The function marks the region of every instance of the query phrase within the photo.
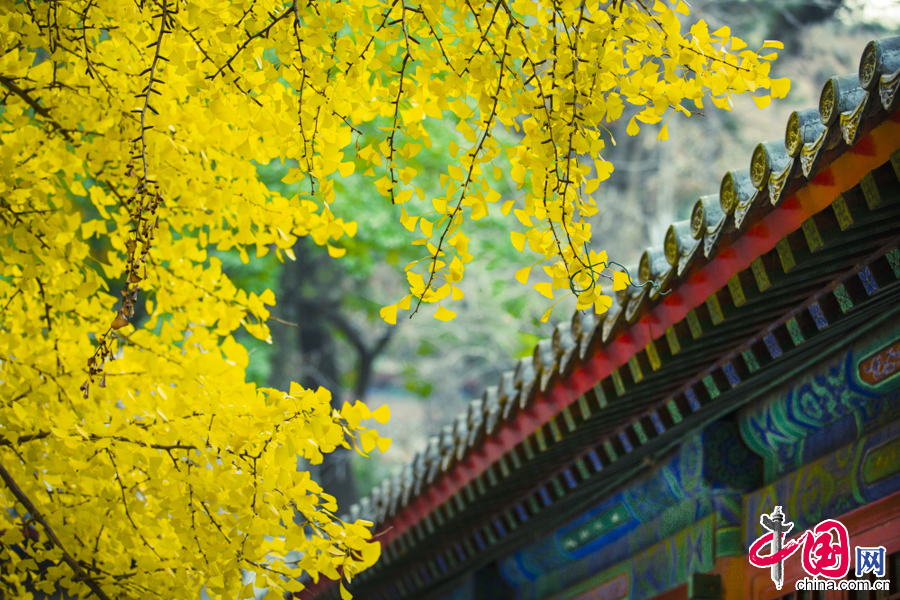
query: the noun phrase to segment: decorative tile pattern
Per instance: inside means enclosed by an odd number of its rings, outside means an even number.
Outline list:
[[[719,302],[716,293],[712,293],[706,300],[706,303],[713,325],[717,325],[725,319]]]
[[[624,383],[620,374],[618,368],[612,371],[611,376],[616,392],[620,398],[622,396],[625,394],[625,388]]]
[[[729,278],[727,283],[734,305],[739,307],[745,303],[746,299],[740,280],[739,274],[736,274]]]
[[[792,317],[787,321],[786,326],[787,329],[795,346],[798,346],[804,342],[805,340],[800,327],[796,319]]]
[[[557,500],[563,498],[566,492],[562,486],[558,478],[554,478],[551,482],[551,484]]]
[[[513,469],[517,470],[522,467],[522,462],[516,449],[517,448],[512,448],[509,453],[509,456],[512,463]]]
[[[757,517],[751,520],[750,515],[757,515],[775,504],[783,505],[786,513],[790,514],[797,530],[804,530],[827,518],[834,518],[894,493],[900,490],[900,478],[896,475],[900,462],[896,459],[900,448],[900,430],[896,421],[890,422],[837,451],[833,451],[797,469],[792,463],[785,473],[768,485],[748,495],[745,501],[748,528],[743,532],[748,545],[763,532]],[[879,467],[886,470],[882,473],[873,472]],[[816,407],[827,405],[823,402]]]
[[[873,174],[871,172],[863,176],[860,182],[860,188],[862,189],[865,199],[870,210],[874,210],[882,205],[883,201]]]
[[[647,443],[648,437],[643,427],[643,426],[640,422],[636,422],[633,426],[633,429],[640,443],[643,444]]]
[[[592,388],[596,396],[598,404],[601,409],[607,406],[609,402],[607,397],[603,389],[601,384],[599,382]]]
[[[492,545],[496,543],[497,539],[490,527],[485,527],[483,531],[484,531],[488,544]]]
[[[868,295],[874,294],[879,288],[869,267],[866,267],[859,272],[859,277]]]
[[[534,458],[535,454],[534,448],[531,443],[531,437],[527,437],[522,441],[522,446],[526,459],[530,461]]]
[[[693,412],[698,411],[701,407],[701,405],[695,391],[691,388],[688,388],[684,393],[690,407]],[[706,380],[709,379],[710,385],[711,383],[714,390],[715,387],[710,376],[706,378],[704,378],[704,384],[707,384]],[[718,391],[716,388],[716,395],[718,395]]]
[[[729,362],[723,366],[723,371],[730,385],[733,387],[737,386],[740,382],[740,379],[733,364]]]
[[[567,405],[563,410],[561,414],[566,425],[568,432],[573,432],[576,428],[576,424],[570,409]]]
[[[584,480],[588,479],[590,477],[590,473],[585,462],[583,458],[579,458],[575,463],[575,465],[581,478]]]
[[[548,446],[545,434],[544,433],[543,428],[538,428],[534,433],[534,438],[539,451],[542,452],[546,451]]]
[[[538,494],[542,503],[543,503],[545,507],[550,505],[552,502],[549,492],[546,487],[547,486],[543,486],[538,490]]]
[[[569,489],[575,489],[575,486],[579,483],[575,481],[575,477],[572,473],[571,469],[566,469],[563,473],[563,477],[566,481],[566,485],[569,486]]]
[[[809,248],[811,252],[815,252],[821,248],[824,244],[823,240],[813,217],[811,217],[802,223],[802,229]]]
[[[578,398],[578,404],[581,414],[582,420],[588,420],[591,416],[591,411],[589,407],[588,402],[584,395],[583,395]]]
[[[655,410],[650,415],[651,420],[657,433],[657,434],[661,434],[665,432],[665,427],[659,415]]]
[[[693,309],[688,312],[686,317],[688,324],[689,328],[694,339],[698,339],[702,334],[702,329],[696,312]]]
[[[778,241],[776,245],[777,252],[782,265],[783,270],[786,274],[796,266],[796,261],[793,255],[788,238],[786,237]]]
[[[886,257],[891,268],[896,278],[900,278],[900,251],[896,248],[887,253]]]
[[[858,374],[860,379],[870,386],[877,386],[884,381],[895,377],[900,376],[900,340],[891,345],[884,347],[877,353],[868,357],[858,365]],[[900,458],[900,452],[896,455]]]
[[[828,323],[820,305],[817,303],[813,303],[809,308],[810,315],[812,316],[814,322],[819,330],[827,327]]]
[[[759,370],[760,366],[752,349],[748,348],[743,351],[741,355],[750,373],[754,373]]]
[[[751,270],[753,274],[760,292],[764,291],[771,287],[771,283],[769,279],[764,265],[760,257],[758,257],[751,262]]]
[[[764,342],[770,355],[773,359],[781,356],[783,352],[774,335],[771,333],[763,338],[763,342]]]
[[[455,568],[459,562],[457,557],[451,550],[447,550],[444,554],[445,559],[447,560],[451,568]]]
[[[631,371],[633,381],[636,383],[640,382],[643,378],[643,374],[640,365],[638,361],[637,355],[633,355],[628,361],[629,370]]]
[[[598,455],[595,450],[590,450],[587,454],[588,459],[590,460],[594,470],[598,472],[602,470],[603,466]]]
[[[720,393],[719,389],[714,380],[713,376],[710,374],[702,379],[704,386],[709,394],[711,398],[716,398]]]
[[[674,326],[670,326],[666,331],[666,338],[672,355],[676,355],[681,349],[677,334],[675,331]]]
[[[485,477],[483,473],[474,479],[474,483],[479,495],[483,495],[486,493],[487,489],[486,485],[484,481]]]
[[[550,420],[548,424],[550,429],[551,435],[555,443],[562,440],[563,436],[557,423],[557,418],[555,417]]]
[[[475,531],[475,544],[479,550],[483,550],[488,547],[484,541],[484,537],[480,531]]]
[[[447,502],[443,505],[443,509],[445,513],[445,518],[449,520],[453,518],[457,514],[452,502]],[[496,485],[496,479],[494,479],[491,485]]]
[[[648,361],[654,371],[658,370],[661,366],[661,360],[658,354],[653,341],[651,340],[647,345],[645,349],[648,359]]]
[[[608,440],[603,442],[603,447],[609,460],[613,462],[617,460],[618,456],[611,442]]]
[[[503,478],[507,478],[510,474],[510,469],[505,457],[501,456],[497,463],[498,464]]]
[[[492,487],[496,486],[499,480],[497,478],[497,474],[494,470],[494,466],[492,465],[486,469],[485,468],[484,474],[487,476],[488,484]],[[451,507],[448,503],[447,507],[448,511]]]
[[[843,196],[838,196],[832,204],[832,208],[836,216],[839,226],[842,231],[846,230],[852,226],[854,222],[848,206]]]
[[[454,544],[453,550],[458,561],[463,562],[468,558],[461,544]]]
[[[842,312],[846,313],[853,307],[853,303],[846,289],[842,283],[834,289],[834,294],[838,302]]]
[[[677,406],[674,400],[670,400],[666,406],[671,416],[674,423],[677,424],[681,422],[683,418],[680,411]]]

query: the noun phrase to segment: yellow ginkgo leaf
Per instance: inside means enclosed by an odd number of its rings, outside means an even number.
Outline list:
[[[631,136],[637,135],[640,131],[640,127],[633,116],[630,120],[628,125],[626,129],[626,133]]]
[[[348,177],[354,172],[355,168],[355,163],[351,162],[340,163],[338,166],[338,171],[342,177]]]
[[[771,79],[771,89],[772,97],[777,98],[782,98],[786,97],[791,88],[791,81],[787,78]]]
[[[371,412],[371,417],[381,424],[386,424],[390,418],[391,413],[388,405],[384,405],[379,408]]]
[[[443,321],[449,321],[455,318],[456,313],[441,306],[437,306],[439,307],[435,313],[434,318]]]
[[[383,320],[388,323],[392,325],[396,324],[397,316],[397,310],[398,306],[395,304],[384,307],[380,309],[380,315]]]
[[[360,440],[363,452],[367,454],[371,452],[377,445],[378,437],[377,432],[373,430],[367,430],[360,433]]]
[[[529,278],[530,271],[532,266],[528,266],[520,269],[516,271],[515,278],[518,282],[522,284],[526,284]]]
[[[527,238],[525,234],[520,232],[514,231],[510,233],[512,243],[516,250],[523,252]]]
[[[759,109],[763,109],[767,107],[771,102],[771,97],[767,95],[760,96],[751,96]]]
[[[532,285],[534,286],[532,287],[544,296],[553,299],[553,293],[552,284],[548,282],[543,282]]]
[[[668,132],[668,127],[667,123],[662,126],[662,127],[656,139],[660,141],[664,141],[668,140],[669,137]]]

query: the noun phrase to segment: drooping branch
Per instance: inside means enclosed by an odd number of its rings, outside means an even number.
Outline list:
[[[22,100],[38,115],[47,121],[55,130],[59,132],[67,142],[74,142],[69,130],[65,129],[59,122],[55,120],[48,109],[40,105],[39,101],[30,96],[28,92],[17,85],[14,80],[0,75],[0,83],[10,91]]]
[[[137,177],[138,181],[133,193],[130,206],[133,228],[125,244],[127,253],[125,279],[119,312],[101,337],[94,353],[88,360],[89,376],[81,388],[86,399],[89,395],[89,386],[95,376],[104,372],[105,361],[114,357],[111,345],[111,337],[114,331],[125,326],[134,314],[134,304],[137,300],[140,284],[148,276],[146,263],[154,237],[153,231],[159,227],[158,212],[163,200],[159,182],[150,178],[147,156],[148,145],[146,133],[154,127],[146,124],[148,111],[158,116],[158,112],[150,103],[151,94],[161,94],[153,85],[165,83],[159,76],[163,62],[169,62],[162,54],[163,37],[171,32],[168,0],[162,0],[159,14],[160,24],[156,39],[150,46],[155,48],[150,66],[139,75],[149,74],[148,82],[138,97],[143,100],[142,107],[130,111],[140,116],[140,135],[131,141],[139,144],[139,152],[131,157],[126,175]],[[134,170],[134,159],[140,159],[143,173],[139,176]],[[100,380],[100,387],[105,387],[105,372]],[[143,264],[143,276],[138,270]]]
[[[108,596],[94,579],[88,576],[81,567],[79,563],[64,547],[55,532],[31,500],[18,485],[4,465],[0,461],[0,477],[13,495],[27,510],[31,518],[42,526],[51,542],[55,546],[62,552],[63,559],[75,574],[77,580],[85,582],[94,594],[101,600],[110,600]]]
[[[274,18],[265,28],[254,34],[250,35],[226,61],[222,66],[217,69],[215,73],[207,77],[207,79],[213,80],[225,71],[226,68],[233,71],[232,63],[240,54],[246,48],[255,40],[262,37],[266,37],[275,25],[290,15],[292,11],[285,10],[282,14]]]
[[[453,228],[455,218],[462,210],[463,203],[467,195],[477,164],[477,155],[482,151],[487,140],[492,137],[492,129],[495,123],[498,108],[500,101],[500,95],[503,90],[503,81],[507,59],[509,55],[509,36],[514,27],[512,23],[507,26],[505,39],[504,54],[499,60],[500,68],[496,91],[493,98],[492,108],[485,125],[483,134],[477,146],[470,154],[472,161],[468,168],[466,178],[461,189],[461,194],[456,206],[450,215],[431,260],[429,268],[430,275],[424,291],[418,298],[416,306],[408,318],[412,318],[416,314],[423,300],[425,293],[433,288],[437,270],[434,266],[441,255],[442,248],[447,237]]]

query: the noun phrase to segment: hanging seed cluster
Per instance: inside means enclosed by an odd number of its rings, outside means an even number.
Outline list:
[[[158,181],[150,179],[147,158],[147,147],[146,132],[153,129],[153,125],[147,125],[148,112],[159,115],[150,103],[151,94],[160,94],[153,86],[165,83],[159,76],[163,63],[169,60],[161,55],[163,37],[171,32],[167,0],[163,0],[160,13],[153,15],[153,19],[161,19],[156,39],[147,47],[154,49],[151,65],[139,75],[149,75],[148,83],[136,97],[142,101],[142,106],[131,111],[140,117],[140,135],[134,139],[135,149],[127,166],[126,176],[138,178],[128,202],[132,225],[126,245],[126,263],[125,282],[121,292],[122,298],[118,312],[107,330],[100,339],[94,354],[88,359],[89,379],[80,387],[86,399],[89,394],[89,385],[97,374],[101,376],[100,387],[105,387],[106,379],[103,369],[106,360],[114,360],[113,332],[127,325],[134,312],[134,306],[137,301],[141,282],[147,278],[147,260],[154,237],[154,230],[159,228],[159,211],[163,198]],[[142,169],[140,174],[135,171],[135,160],[140,160]]]

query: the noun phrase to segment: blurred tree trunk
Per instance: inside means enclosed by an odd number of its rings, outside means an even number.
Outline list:
[[[329,262],[327,255],[310,250],[311,241],[302,237],[293,248],[297,261],[285,261],[280,274],[280,295],[276,311],[279,318],[297,327],[278,324],[272,328],[274,341],[280,351],[273,356],[271,384],[280,389],[288,389],[291,381],[295,381],[307,388],[325,387],[331,391],[333,406],[340,408],[341,390],[338,384],[340,380],[337,359],[336,341],[323,314],[326,307],[340,302],[334,283],[337,267]],[[322,464],[309,467],[312,476],[325,490],[336,498],[340,512],[344,511],[359,498],[350,466],[351,451],[340,447],[325,456]]]
[[[342,406],[341,369],[338,358],[339,346],[335,335],[338,330],[355,350],[357,367],[353,398],[365,401],[365,392],[369,385],[375,360],[385,350],[393,335],[394,327],[386,328],[374,343],[369,343],[363,329],[355,325],[342,308],[341,303],[344,292],[350,286],[349,275],[325,253],[320,251],[306,238],[301,238],[293,248],[297,261],[286,261],[280,273],[280,296],[274,312],[279,319],[292,325],[273,323],[272,331],[275,344],[280,350],[273,358],[270,386],[288,390],[291,381],[295,381],[307,388],[315,389],[321,386],[331,390],[333,408]],[[329,494],[335,496],[341,514],[360,498],[351,467],[352,451],[341,447],[324,456],[323,464],[309,467],[313,477]]]

